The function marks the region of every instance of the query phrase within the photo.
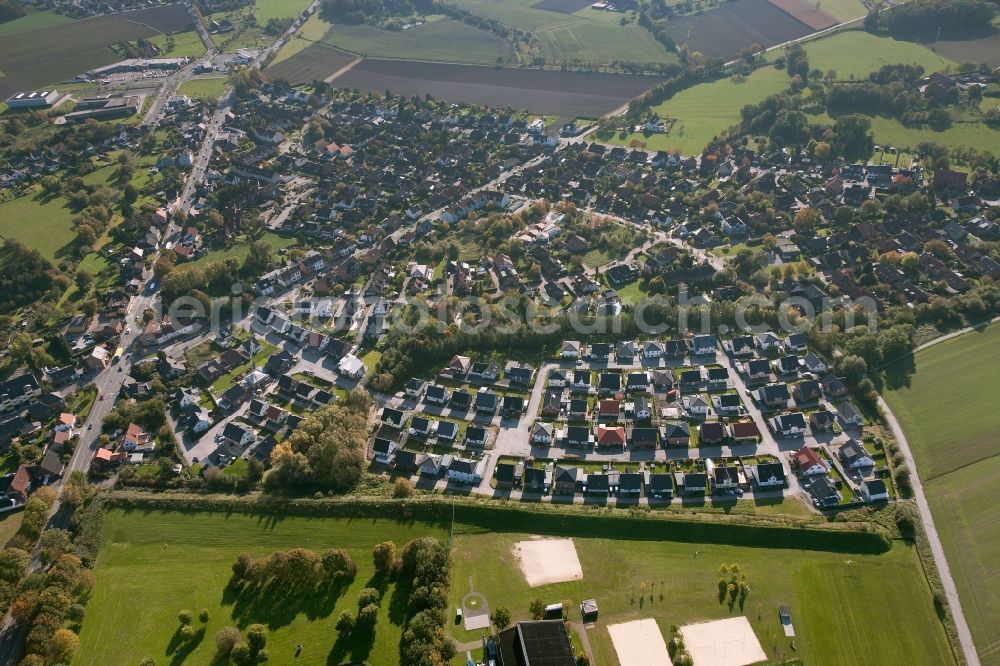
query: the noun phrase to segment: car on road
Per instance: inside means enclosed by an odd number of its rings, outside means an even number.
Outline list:
[[[88,431],[93,429],[93,423],[89,423],[87,429]]]

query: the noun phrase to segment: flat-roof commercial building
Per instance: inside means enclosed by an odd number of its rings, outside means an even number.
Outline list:
[[[17,92],[10,96],[6,101],[8,108],[14,109],[21,108],[49,108],[59,99],[60,95],[54,88],[50,90],[30,91],[25,91]]]

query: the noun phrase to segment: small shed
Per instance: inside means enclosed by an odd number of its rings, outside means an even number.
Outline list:
[[[791,610],[788,605],[783,605],[779,607],[779,617],[786,637],[794,637],[795,635],[792,623]]]
[[[596,621],[598,614],[598,605],[595,598],[582,601],[581,606],[581,613],[582,617],[585,622],[591,622]]]

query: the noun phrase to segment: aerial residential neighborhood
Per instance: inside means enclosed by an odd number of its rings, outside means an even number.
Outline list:
[[[978,666],[998,663],[995,503],[1000,323],[1000,41],[995,4],[980,0],[699,2],[534,0],[134,2],[0,0],[0,579],[0,664],[370,664],[374,666],[739,666],[781,664]]]

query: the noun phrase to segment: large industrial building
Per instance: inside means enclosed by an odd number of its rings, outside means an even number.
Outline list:
[[[17,92],[7,99],[7,106],[12,109],[25,108],[49,108],[59,99],[60,95],[55,89],[48,90]]]
[[[120,93],[107,96],[85,98],[77,103],[74,111],[65,115],[65,119],[69,122],[74,122],[89,119],[87,118],[104,119],[131,116],[138,112],[141,101],[141,96],[126,96]]]
[[[185,66],[190,59],[183,57],[178,58],[128,59],[113,64],[88,70],[85,75],[91,79],[98,79],[115,74],[131,72],[139,72],[149,70],[176,70]]]

